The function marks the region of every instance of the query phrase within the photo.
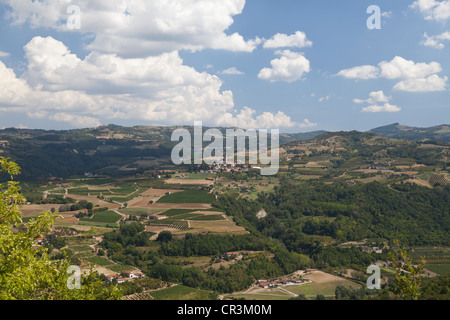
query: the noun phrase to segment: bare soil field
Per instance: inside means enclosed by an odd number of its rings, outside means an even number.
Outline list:
[[[184,190],[172,189],[158,189],[150,188],[148,189],[142,193],[141,192],[141,196],[146,197],[160,197],[164,196],[168,192],[172,193],[179,192],[183,191]]]
[[[341,282],[344,280],[343,279],[334,275],[320,271],[312,271],[314,272],[306,273],[304,274],[304,278],[310,280],[315,283],[324,283],[337,282]]]
[[[30,205],[24,205],[21,209],[22,214],[23,212],[23,217],[27,217],[36,216],[44,212],[50,211],[52,207],[56,209],[61,205],[55,204],[32,204]]]
[[[192,230],[177,232],[178,233],[207,233],[209,232],[213,234],[231,234],[229,233],[238,234],[248,234],[248,231],[243,228],[238,226],[234,222],[227,220],[222,221],[189,221]]]
[[[74,195],[70,194],[69,197],[77,201],[84,200],[91,202],[95,205],[99,205],[101,207],[107,207],[111,209],[118,208],[120,208],[120,205],[116,204],[114,204],[101,200],[96,197],[92,196]],[[56,208],[60,206],[61,205],[52,205]]]
[[[210,210],[212,211],[195,211],[191,212],[191,214],[195,214],[210,215],[224,215],[224,213],[222,212],[216,211]]]
[[[150,208],[150,206],[154,206],[156,204],[150,205],[149,202],[152,201],[155,203],[168,192],[173,193],[180,192],[184,190],[170,189],[159,189],[149,188],[138,196],[129,201],[128,202],[128,207],[139,207]]]
[[[79,220],[75,217],[74,218],[73,213],[69,213],[71,214],[59,214],[65,218],[56,218],[55,222],[63,223],[76,224],[77,224]]]

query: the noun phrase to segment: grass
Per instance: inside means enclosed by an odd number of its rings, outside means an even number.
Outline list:
[[[82,259],[85,260],[85,261],[93,263],[100,266],[107,266],[112,264],[112,261],[106,258],[99,256],[90,256],[92,257],[84,258]]]
[[[187,190],[185,191],[179,192],[163,196],[163,197],[158,200],[158,203],[204,203],[209,204],[215,201],[215,196],[211,194],[206,191],[200,190]]]
[[[194,211],[195,210],[187,209],[170,209],[166,211],[165,210],[164,215],[165,215],[169,217],[177,216],[183,214],[189,213]]]
[[[160,212],[164,209],[154,209],[144,208],[140,208],[134,207],[136,208],[125,208],[119,209],[120,212],[129,215],[136,215],[138,216],[152,214],[159,212]]]
[[[241,294],[227,295],[226,298],[233,298],[238,299],[243,298],[246,300],[255,300],[259,301],[266,300],[287,300],[293,297],[293,296],[283,292],[277,291],[273,291],[269,292],[253,293],[245,294]]]
[[[213,221],[224,220],[224,217],[221,215],[202,215],[195,217],[188,220],[201,221]]]
[[[214,295],[210,292],[198,289],[191,288],[181,285],[177,285],[166,289],[151,292],[151,295],[157,300],[212,300]]]
[[[213,178],[217,177],[216,176],[215,174],[207,173],[180,173],[183,174],[187,177],[183,179],[197,179],[201,180],[212,177]],[[178,176],[181,174],[174,174],[170,177],[175,178]]]
[[[111,223],[115,223],[122,217],[119,214],[111,210],[106,211],[97,213],[91,218],[81,218],[80,221],[88,222],[92,222]]]
[[[425,268],[440,275],[445,275],[450,274],[450,263],[446,263],[442,264],[427,264],[426,263]]]

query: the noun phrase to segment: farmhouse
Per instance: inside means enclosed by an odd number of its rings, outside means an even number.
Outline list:
[[[127,279],[122,277],[118,277],[120,278],[117,278],[117,283],[123,283],[127,281]]]
[[[36,237],[35,242],[37,245],[42,245],[44,240],[44,238],[37,238]]]
[[[106,275],[106,279],[108,282],[112,282],[116,276],[116,274],[111,274],[113,275]]]
[[[162,215],[158,215],[154,214],[156,215],[149,215],[149,219],[152,220],[163,220],[168,218],[168,216]]]

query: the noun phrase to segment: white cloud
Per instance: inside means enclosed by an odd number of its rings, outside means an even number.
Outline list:
[[[380,76],[389,79],[414,79],[423,78],[432,74],[438,73],[442,71],[441,65],[437,62],[425,63],[416,63],[411,60],[407,60],[401,57],[397,56],[394,59],[388,62],[386,61],[379,63],[380,71]]]
[[[320,103],[324,101],[328,100],[331,98],[328,96],[323,97],[319,98],[318,102],[320,102]]]
[[[196,51],[206,49],[251,52],[264,42],[261,38],[246,39],[238,33],[228,34],[229,27],[233,24],[235,16],[241,14],[245,5],[245,0],[160,0],[149,1],[95,0],[90,1],[60,0],[34,1],[30,0],[0,0],[9,6],[8,17],[15,25],[27,23],[33,28],[49,28],[62,32],[79,32],[90,36],[93,40],[84,47],[91,52],[83,59],[72,53],[65,44],[50,37],[34,37],[24,48],[28,64],[24,73],[20,77],[0,63],[0,111],[20,112],[34,118],[68,122],[78,125],[91,125],[116,119],[138,120],[164,124],[188,124],[198,120],[210,125],[233,125],[238,123],[244,127],[290,127],[297,124],[282,112],[267,112],[260,114],[251,108],[235,109],[232,91],[222,90],[222,82],[219,77],[205,72],[199,72],[183,63],[178,51],[185,50]],[[309,71],[309,62],[302,55],[286,52],[282,53],[281,63],[286,62],[285,71],[289,74],[279,74],[283,67],[275,62],[272,78],[293,81]],[[67,8],[71,5],[80,6],[81,30],[68,30],[66,23],[68,17]],[[229,69],[225,73],[239,73],[238,69]]]
[[[354,102],[359,104],[362,103],[376,104],[379,103],[386,103],[390,101],[391,97],[386,97],[383,91],[377,91],[375,92],[371,92],[369,95],[369,99],[364,100],[356,99],[353,100]]]
[[[2,57],[6,57],[10,56],[10,54],[6,52],[0,51],[0,59]]]
[[[63,43],[52,38],[35,37],[25,47],[28,68],[19,79],[13,71],[0,62],[0,111],[18,112],[26,114],[30,117],[70,123],[75,126],[94,126],[100,123],[116,119],[124,119],[146,121],[165,124],[189,124],[198,120],[210,125],[226,124],[231,125],[238,123],[243,126],[254,125],[258,127],[289,127],[295,125],[288,116],[282,113],[264,113],[257,116],[255,110],[247,109],[239,111],[235,109],[232,91],[221,91],[222,82],[218,77],[205,72],[201,73],[190,67],[184,65],[177,52],[167,53],[155,57],[127,59],[110,54],[91,53],[82,60],[72,53]]]
[[[259,72],[258,77],[259,79],[266,80],[272,82],[282,81],[289,82],[293,82],[301,79],[305,73],[310,72],[310,64],[309,60],[304,57],[303,54],[290,51],[291,50],[285,50],[281,51],[277,51],[276,54],[281,56],[281,58],[272,60],[271,63],[272,68],[264,68]]]
[[[389,18],[392,16],[392,11],[386,11],[388,12],[384,12],[380,15],[382,15],[382,17]]]
[[[363,108],[361,112],[369,112],[373,113],[384,112],[397,112],[401,111],[401,108],[395,105],[390,104],[391,97],[387,97],[382,90],[381,91],[377,91],[369,93],[369,98],[364,100],[358,99],[354,99],[353,102],[359,104],[364,104],[366,103],[370,105]]]
[[[446,89],[448,77],[442,78],[435,74],[428,77],[421,79],[410,79],[402,81],[398,83],[394,86],[394,90],[412,92],[426,92],[445,91]]]
[[[301,31],[297,31],[295,34],[291,35],[282,34],[278,33],[268,40],[264,41],[263,48],[273,48],[294,47],[300,48],[307,47],[312,47],[312,41],[308,40],[305,33]]]
[[[319,124],[311,122],[309,119],[305,118],[303,122],[298,125],[301,128],[312,128],[317,126]]]
[[[385,104],[381,106],[379,105],[373,105],[366,107],[361,110],[364,112],[369,112],[373,113],[384,112],[398,112],[402,109],[394,105],[388,104],[390,103],[385,103]]]
[[[86,1],[70,0],[51,0],[43,1],[21,0],[4,0],[11,9],[10,17],[14,24],[28,23],[33,27],[46,27],[67,32],[95,33],[94,41],[88,45],[86,49],[103,53],[115,53],[122,56],[133,57],[140,57],[182,50],[190,50],[195,51],[207,48],[251,52],[261,43],[261,39],[246,40],[238,33],[229,35],[225,32],[234,22],[233,17],[242,13],[245,5],[245,0],[156,0],[149,1],[95,0]],[[66,22],[68,18],[67,9],[70,5],[76,5],[80,7],[80,14],[81,26],[80,30],[68,30]]]
[[[444,43],[442,42],[446,41],[450,41],[450,32],[448,31],[441,34],[433,36],[428,36],[427,32],[424,35],[425,40],[424,40],[420,43],[425,46],[434,48],[439,49],[441,49],[445,47]]]
[[[446,20],[450,18],[450,0],[439,1],[433,0],[418,0],[413,3],[410,7],[414,9],[418,9],[421,13],[425,15],[425,20],[434,20],[439,21]]]
[[[222,71],[221,74],[232,75],[243,75],[246,73],[239,71],[236,67],[232,67]]]
[[[350,79],[359,79],[363,80],[381,78],[389,79],[393,80],[398,79],[402,80],[394,86],[394,90],[413,92],[429,92],[445,90],[447,77],[441,78],[436,74],[442,71],[442,68],[440,64],[436,62],[424,63],[417,63],[411,60],[407,60],[401,57],[397,56],[390,61],[383,61],[378,64],[378,67],[368,65],[351,68],[340,71],[337,75]]]
[[[71,124],[77,127],[97,127],[101,125],[100,121],[97,119],[92,117],[86,116],[75,115],[66,113],[57,113],[50,116],[49,119],[52,120],[60,122],[66,122]]]
[[[283,127],[287,128],[296,126],[298,124],[291,120],[291,118],[284,113],[279,111],[275,114],[269,112],[265,112],[260,115],[256,116],[256,111],[248,107],[244,107],[237,115],[233,116],[231,112],[225,114],[215,123],[219,126],[231,126],[243,128],[248,128],[257,129],[261,128],[268,129],[275,129]]]
[[[379,74],[379,69],[376,67],[369,65],[362,65],[364,66],[359,66],[347,69],[342,70],[336,75],[349,79],[363,79],[361,80],[373,79],[377,78]]]

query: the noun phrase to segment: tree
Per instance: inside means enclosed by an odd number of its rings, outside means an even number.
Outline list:
[[[172,233],[169,231],[164,231],[160,232],[156,240],[162,242],[168,242],[172,240]]]
[[[417,300],[420,298],[420,290],[424,274],[424,260],[417,264],[413,264],[412,260],[410,259],[406,250],[398,246],[398,241],[394,241],[394,245],[398,247],[390,252],[390,257],[396,271],[394,281],[394,285],[390,290],[396,294],[398,294],[403,298]]]
[[[19,183],[14,180],[14,176],[20,175],[20,166],[0,156],[0,175],[8,175],[10,179],[6,185],[0,184],[0,300],[89,300],[118,299],[122,296],[117,286],[105,286],[96,272],[85,273],[80,275],[80,289],[70,289],[68,285],[73,275],[67,273],[70,265],[69,261],[65,255],[60,259],[50,259],[47,248],[36,244],[35,239],[49,234],[55,219],[56,215],[50,212],[46,212],[24,224],[20,229],[16,227],[23,222],[20,207],[25,203],[25,199],[20,193]]]

